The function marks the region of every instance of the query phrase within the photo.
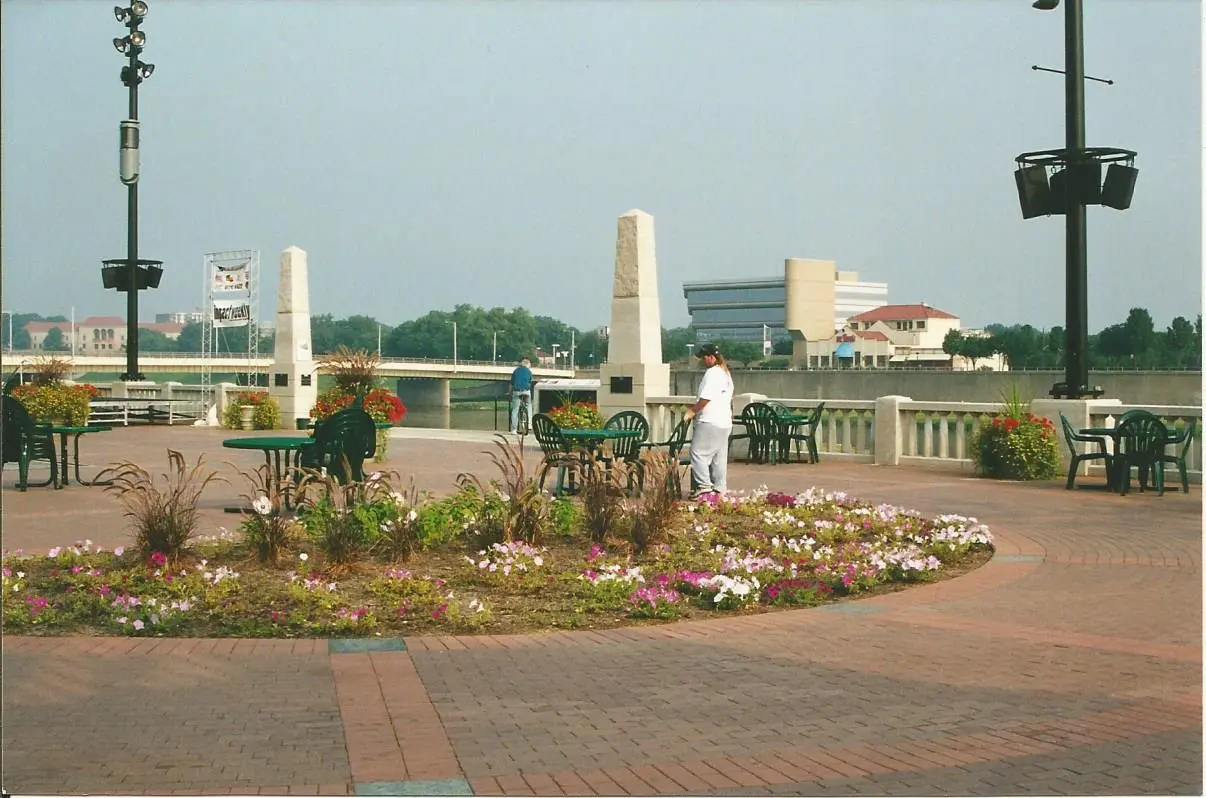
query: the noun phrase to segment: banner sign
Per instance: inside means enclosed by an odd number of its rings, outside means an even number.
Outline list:
[[[244,262],[226,265],[219,262],[214,262],[214,268],[212,278],[212,292],[246,292],[249,287],[249,273],[248,262]]]
[[[246,326],[250,320],[250,307],[248,301],[244,299],[238,300],[213,300],[213,328],[220,328]]]

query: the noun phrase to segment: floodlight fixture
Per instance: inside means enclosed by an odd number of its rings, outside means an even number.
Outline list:
[[[130,45],[137,48],[142,48],[146,42],[146,34],[140,30],[133,30],[128,38]]]
[[[1039,10],[1050,11],[1057,8],[1059,4],[1059,0],[1036,0],[1032,3],[1032,7]]]
[[[130,7],[129,12],[135,19],[140,20],[148,13],[149,8],[147,3],[142,0],[134,0]]]
[[[130,44],[128,38],[121,37],[113,38],[113,44],[115,48],[119,53],[123,54],[127,53]]]
[[[125,23],[129,15],[129,11],[119,6],[114,6],[114,13],[116,20],[120,23]]]

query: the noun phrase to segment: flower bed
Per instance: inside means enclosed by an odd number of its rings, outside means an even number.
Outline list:
[[[13,551],[2,556],[3,620],[8,634],[63,634],[282,637],[503,633],[555,628],[596,628],[813,606],[954,576],[985,562],[992,552],[990,531],[974,519],[950,514],[931,519],[898,507],[871,504],[813,488],[794,496],[757,490],[702,502],[674,504],[667,536],[639,551],[621,535],[608,535],[600,542],[574,501],[541,499],[552,504],[540,541],[480,542],[481,512],[491,502],[506,509],[520,499],[498,492],[486,497],[468,487],[442,500],[382,488],[364,513],[379,529],[369,529],[363,554],[350,566],[337,566],[323,552],[323,538],[305,533],[305,517],[280,552],[279,565],[258,562],[252,542],[227,530],[193,544],[178,558],[120,550],[102,551],[86,540],[36,556]],[[404,521],[413,533],[417,550],[404,562],[391,561],[380,544]],[[265,498],[256,509],[264,518],[278,510]],[[383,516],[383,503],[397,505]]]

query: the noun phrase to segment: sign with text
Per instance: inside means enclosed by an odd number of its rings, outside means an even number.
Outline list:
[[[247,325],[250,320],[250,307],[247,300],[213,300],[213,318],[212,327],[217,328],[237,327]]]

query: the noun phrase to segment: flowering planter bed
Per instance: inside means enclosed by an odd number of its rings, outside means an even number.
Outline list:
[[[312,539],[291,540],[276,566],[259,563],[242,535],[226,531],[194,542],[175,562],[156,552],[145,559],[123,550],[103,551],[84,540],[37,557],[12,551],[3,556],[3,617],[6,634],[81,634],[165,636],[311,637],[525,632],[551,629],[598,628],[821,605],[946,578],[983,564],[991,555],[991,534],[974,519],[951,515],[928,518],[902,508],[872,504],[813,488],[795,496],[757,491],[704,502],[674,504],[666,537],[645,547],[615,536],[593,543],[578,505],[558,499],[551,516],[555,522],[537,546],[522,542],[470,545],[473,520],[458,523],[454,499],[422,505],[395,492],[401,518],[417,523],[425,512],[445,525],[442,534],[419,539],[423,546],[404,563],[366,557],[344,567],[329,567]]]

